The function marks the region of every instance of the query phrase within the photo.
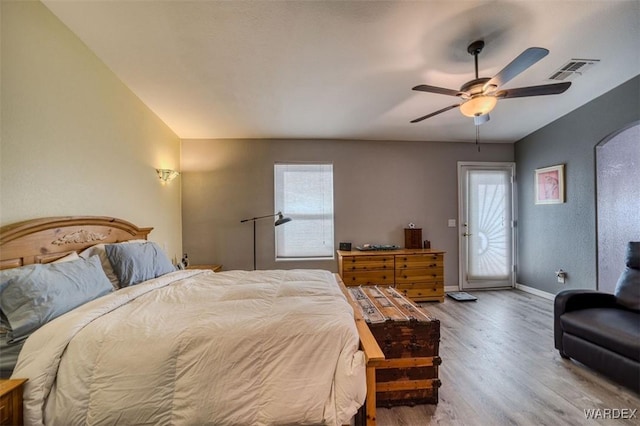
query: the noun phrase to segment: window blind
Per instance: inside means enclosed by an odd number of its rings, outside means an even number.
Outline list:
[[[334,258],[333,190],[333,169],[332,164],[285,164],[277,163],[275,167],[275,203],[276,211],[281,211],[286,216],[293,220],[285,225],[275,227],[276,240],[276,260],[315,258]]]

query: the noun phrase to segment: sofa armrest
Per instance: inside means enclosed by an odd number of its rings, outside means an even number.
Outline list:
[[[566,290],[557,294],[554,301],[554,338],[555,348],[559,350],[563,355],[562,342],[562,334],[563,332],[560,321],[560,316],[566,312],[584,309],[595,308],[621,308],[613,294],[606,293],[590,290]]]
[[[554,310],[557,315],[560,315],[566,312],[577,310],[593,308],[604,308],[609,307],[613,308],[620,307],[617,303],[615,295],[591,290],[565,290],[556,295],[554,303]]]

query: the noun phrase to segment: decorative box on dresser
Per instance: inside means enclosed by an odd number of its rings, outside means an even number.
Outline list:
[[[346,251],[338,250],[339,273],[346,286],[372,285],[392,285],[405,295],[415,301],[444,301],[444,251],[435,249],[398,249],[400,250],[370,251]]]
[[[27,379],[12,379],[4,380],[0,380],[0,426],[19,425],[23,425],[23,407],[22,402],[23,386]]]

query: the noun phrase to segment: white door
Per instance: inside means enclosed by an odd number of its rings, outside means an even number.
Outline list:
[[[459,233],[460,285],[462,290],[512,287],[514,282],[514,210],[514,189],[515,163],[488,163],[458,162],[459,195]]]

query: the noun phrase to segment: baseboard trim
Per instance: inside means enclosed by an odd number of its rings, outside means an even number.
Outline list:
[[[445,293],[450,292],[455,292],[460,291],[460,290],[459,286],[445,286],[444,289]]]
[[[522,284],[516,283],[515,288],[520,290],[549,300],[553,300],[555,299],[555,295],[538,289],[527,286]]]

